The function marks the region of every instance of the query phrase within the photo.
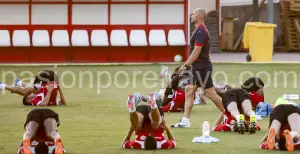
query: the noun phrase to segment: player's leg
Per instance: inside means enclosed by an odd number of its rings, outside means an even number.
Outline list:
[[[129,95],[128,97],[127,104],[129,110],[130,118],[131,125],[134,130],[137,131],[141,130],[144,119],[144,117],[143,113],[146,112],[147,112],[147,110],[145,111],[144,107],[143,106],[139,106],[136,108],[135,104],[135,100],[133,95]]]
[[[54,142],[57,147],[55,151],[55,154],[63,154],[64,152],[62,141],[62,140],[58,132],[57,131],[57,120],[54,118],[47,118],[43,123],[46,133],[49,138],[53,139]]]
[[[205,94],[209,99],[213,101],[213,102],[218,108],[221,112],[224,112],[224,107],[222,103],[222,99],[217,93],[214,87],[213,81],[212,78],[212,68],[207,68],[209,69],[204,69],[204,71],[200,73],[201,79],[201,87],[205,88],[204,89]]]
[[[36,134],[40,125],[41,121],[41,117],[38,110],[36,109],[35,109],[28,113],[26,121],[24,125],[25,131],[25,133],[23,135],[23,144],[24,154],[31,154],[30,145],[31,147],[31,140]]]
[[[284,131],[284,135],[286,140],[286,147],[288,151],[293,151],[294,149],[294,143],[293,141],[294,139],[299,140],[300,128],[300,114],[296,112],[288,116],[287,120],[288,120],[289,125],[291,129],[291,131],[287,130]]]
[[[196,92],[198,87],[194,85],[187,85],[185,88],[185,98],[184,111],[184,115],[180,121],[181,122],[171,125],[171,127],[176,128],[189,128],[190,126],[190,119],[189,121],[190,116],[194,103],[194,93]]]
[[[268,149],[272,150],[275,149],[275,140],[276,136],[278,136],[280,131],[281,125],[282,123],[276,119],[270,119],[270,127],[268,135],[267,142]]]
[[[150,121],[151,119],[151,124],[152,128],[157,129],[160,125],[162,121],[162,118],[159,110],[158,105],[156,102],[156,97],[154,93],[150,94],[150,95],[149,99],[147,103],[149,104],[147,105],[151,107],[151,111],[149,115]]]
[[[25,95],[25,91],[27,91],[23,88],[12,85],[7,85],[3,83],[0,83],[0,90],[5,90],[3,89],[10,91],[11,93],[15,93],[20,95],[23,96]]]

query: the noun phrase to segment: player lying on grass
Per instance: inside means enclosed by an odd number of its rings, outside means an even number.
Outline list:
[[[23,136],[23,140],[21,143],[20,148],[18,152],[20,154],[34,154],[32,153],[39,154],[64,154],[64,150],[62,140],[58,132],[57,133],[57,128],[60,124],[59,117],[57,113],[50,109],[34,109],[27,115],[27,119],[24,126],[25,130],[25,132]]]
[[[276,101],[275,106],[270,115],[269,130],[268,134],[264,137],[262,143],[260,147],[263,149],[267,149],[272,150],[277,149],[281,150],[294,151],[294,149],[300,150],[300,110],[296,105],[289,102],[280,98]]]
[[[121,146],[126,149],[144,149],[148,150],[165,149],[175,148],[176,144],[175,145],[175,140],[168,127],[163,119],[164,114],[159,106],[156,102],[155,94],[150,94],[149,99],[146,106],[141,104],[135,108],[134,95],[129,95],[127,103],[128,109],[129,107],[131,125],[129,131],[124,140]],[[136,139],[134,141],[130,141],[130,137],[134,131],[136,135]],[[168,141],[163,134],[165,130],[168,136]]]
[[[260,129],[257,123],[255,113],[252,109],[252,106],[250,98],[248,94],[244,89],[238,88],[234,88],[226,91],[223,95],[222,102],[224,106],[225,110],[220,116],[215,124],[214,129],[214,131],[238,131],[238,132],[243,134],[245,132],[249,131],[251,134],[257,132],[255,131],[260,130]],[[245,116],[243,115],[246,115],[246,119],[245,121]]]
[[[18,79],[14,80],[14,85],[8,85],[1,83],[0,84],[0,89],[4,89],[4,88],[12,93],[15,93],[20,95],[23,96],[23,105],[45,106],[62,105],[66,105],[66,103],[64,95],[59,85],[58,84],[56,76],[53,71],[46,70],[41,72],[32,80],[32,84],[28,83],[22,82]],[[61,100],[57,100],[57,95],[58,91],[60,95]]]
[[[252,106],[254,110],[256,107],[260,102],[264,102],[264,94],[263,89],[264,85],[263,81],[259,78],[256,77],[252,77],[245,81],[241,86],[242,89],[246,90],[251,100]],[[223,97],[224,94],[227,90],[232,88],[233,87],[224,83],[222,83],[215,87],[216,91],[219,95],[221,97]]]
[[[185,97],[185,86],[189,84],[189,80],[191,79],[190,74],[190,70],[186,70],[186,71],[180,74],[178,71],[180,67],[177,67],[174,71],[171,76],[171,80],[167,81],[168,85],[165,89],[161,89],[159,93],[160,93],[161,99],[161,105],[164,112],[179,112],[184,111]],[[201,102],[202,104],[206,104],[203,94],[197,92],[196,94],[195,92],[195,98],[196,98],[195,102]],[[147,101],[146,99],[142,99],[143,101]],[[194,103],[197,104],[201,104],[199,103]],[[143,97],[146,98],[148,97]]]

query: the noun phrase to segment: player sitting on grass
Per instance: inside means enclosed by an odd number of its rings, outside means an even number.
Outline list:
[[[283,98],[280,98],[276,100],[275,106],[270,115],[269,130],[268,134],[264,137],[263,141],[260,147],[263,149],[266,149],[273,150],[275,149],[286,150],[290,152],[295,150],[294,149],[300,150],[300,110],[295,104],[282,99]]]
[[[237,131],[243,134],[244,132],[249,131],[251,134],[257,132],[255,131],[260,130],[260,129],[257,124],[255,113],[252,109],[252,106],[251,101],[247,92],[243,89],[238,88],[236,89],[230,89],[225,92],[222,99],[222,102],[224,106],[225,110],[220,116],[217,121],[214,127],[214,131]],[[245,114],[247,118],[245,122],[245,116],[244,117]]]
[[[58,114],[52,110],[48,109],[34,109],[28,114],[27,119],[24,126],[25,130],[25,132],[23,136],[23,140],[20,146],[20,148],[18,152],[20,154],[34,154],[32,153],[39,154],[64,154],[64,150],[62,140],[58,132],[57,131],[57,127],[60,125],[59,118]]]
[[[164,114],[159,106],[155,101],[156,99],[154,94],[150,94],[149,99],[147,105],[143,105],[135,106],[134,97],[133,95],[129,95],[127,105],[129,109],[130,115],[130,120],[131,124],[130,129],[123,142],[122,147],[126,149],[144,149],[149,150],[164,149],[175,148],[176,144],[175,145],[175,140],[169,129],[165,123],[163,119]],[[135,132],[137,138],[133,141],[130,141],[130,138],[133,132]],[[165,139],[163,134],[165,130],[168,136],[168,140]]]

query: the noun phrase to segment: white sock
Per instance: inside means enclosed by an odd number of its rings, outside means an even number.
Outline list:
[[[157,105],[156,102],[154,102],[151,107],[153,109],[157,109]]]
[[[15,84],[18,86],[22,86],[22,81],[20,80]]]
[[[134,108],[129,108],[129,112],[132,113],[136,111],[136,110],[135,106]]]
[[[235,117],[237,121],[239,121],[240,115],[239,115]]]
[[[290,134],[292,138],[298,137],[298,133],[294,131],[291,131]]]
[[[182,122],[187,121],[189,121],[189,119],[185,117],[184,116],[181,120]]]
[[[6,84],[0,84],[0,90],[5,90]]]
[[[250,116],[255,116],[255,112],[252,110],[251,110],[246,113]]]

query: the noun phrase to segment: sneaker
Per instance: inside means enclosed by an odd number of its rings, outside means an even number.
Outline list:
[[[167,77],[168,71],[168,67],[166,65],[164,68],[163,66],[162,72],[161,70],[160,77],[161,79]]]
[[[139,106],[138,105],[141,101],[141,94],[139,92],[135,92],[134,94],[134,98],[135,106]]]
[[[23,148],[24,154],[32,154],[31,150],[30,149],[31,144],[30,139],[24,139],[23,142]]]
[[[285,130],[283,134],[286,140],[286,147],[289,152],[295,151],[294,150],[294,144],[293,139],[289,130]]]
[[[244,134],[245,130],[246,132],[245,122],[245,118],[243,114],[241,114],[238,120],[237,125],[237,129],[240,134]]]
[[[254,134],[257,130],[257,125],[256,116],[254,115],[255,116],[250,116],[250,120],[249,129],[250,134]]]
[[[17,78],[15,78],[13,82],[14,82],[14,86],[20,86],[18,84],[20,80]]]
[[[180,122],[175,124],[171,125],[172,128],[190,128],[190,123],[189,119],[181,119]]]
[[[148,106],[150,106],[150,107],[154,104],[152,103],[156,103],[155,100],[156,102],[156,97],[154,93],[151,93],[149,96],[149,100],[147,102]]]
[[[60,137],[56,139],[55,142],[56,147],[55,154],[64,154],[63,143],[62,145],[62,140]]]
[[[275,136],[276,136],[274,128],[270,128],[268,135],[267,142],[267,146],[269,150],[274,150],[275,148]]]
[[[134,97],[133,95],[130,95],[128,96],[127,105],[129,109],[134,109],[135,108],[135,104]]]

